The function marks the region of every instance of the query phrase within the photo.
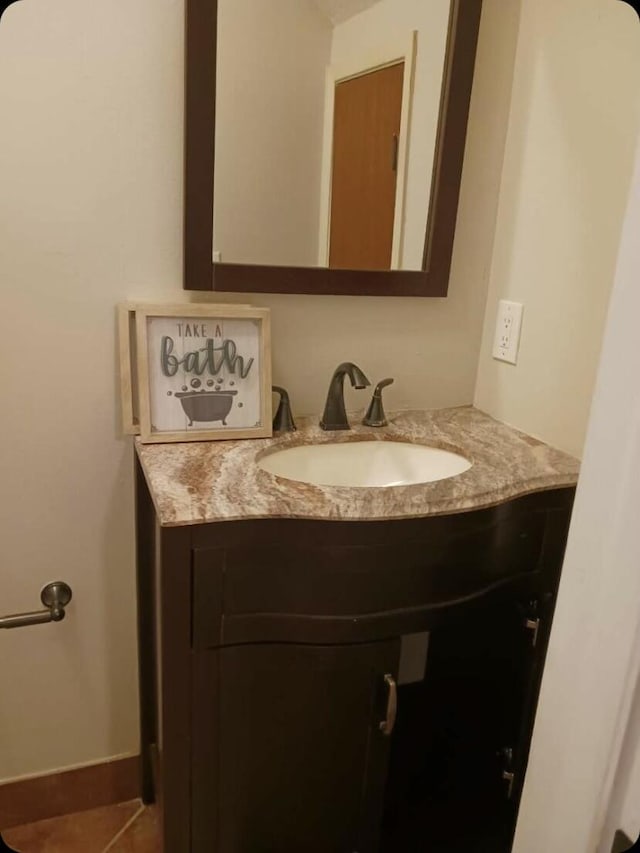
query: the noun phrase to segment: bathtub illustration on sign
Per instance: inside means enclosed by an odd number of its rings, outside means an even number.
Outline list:
[[[220,421],[226,426],[226,419],[233,405],[233,398],[238,394],[238,390],[230,390],[210,391],[200,390],[200,391],[175,392],[175,397],[180,399],[183,409],[189,420],[189,426],[193,426],[193,422],[211,422]]]

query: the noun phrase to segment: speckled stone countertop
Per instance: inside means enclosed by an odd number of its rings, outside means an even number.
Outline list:
[[[457,513],[494,505],[532,492],[576,485],[579,469],[578,460],[500,422],[471,406],[440,410],[403,412],[390,415],[388,428],[369,428],[354,424],[350,432],[325,432],[319,428],[317,418],[299,419],[298,431],[268,439],[156,444],[143,444],[136,439],[136,449],[162,526],[177,526],[230,520],[285,517],[325,520],[385,520]],[[405,441],[439,447],[460,453],[473,463],[470,469],[452,478],[431,483],[383,488],[317,486],[278,477],[259,468],[255,461],[269,452],[303,444],[365,440]]]

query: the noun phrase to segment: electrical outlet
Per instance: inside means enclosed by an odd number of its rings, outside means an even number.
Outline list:
[[[221,262],[221,252],[218,250],[214,249],[212,253],[212,259],[213,263],[217,263]]]
[[[520,338],[523,309],[523,304],[504,300],[500,300],[498,307],[493,352],[493,357],[516,365]]]

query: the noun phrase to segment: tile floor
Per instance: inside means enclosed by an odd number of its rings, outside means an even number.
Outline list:
[[[154,807],[144,807],[138,800],[50,819],[27,825],[4,830],[1,835],[7,845],[19,853],[157,853],[161,850],[156,813]]]

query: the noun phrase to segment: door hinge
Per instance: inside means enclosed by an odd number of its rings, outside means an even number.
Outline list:
[[[524,628],[532,632],[532,647],[535,647],[537,643],[539,630],[540,629],[541,621],[539,617],[532,618],[530,617],[525,619]]]
[[[502,774],[502,779],[508,782],[507,789],[507,798],[511,799],[513,793],[513,789],[515,782],[515,775],[513,771],[504,770]]]
[[[512,747],[504,747],[499,752],[504,761],[504,764],[501,776],[503,780],[507,782],[507,798],[511,799],[515,782],[516,776],[512,769],[514,756]]]

